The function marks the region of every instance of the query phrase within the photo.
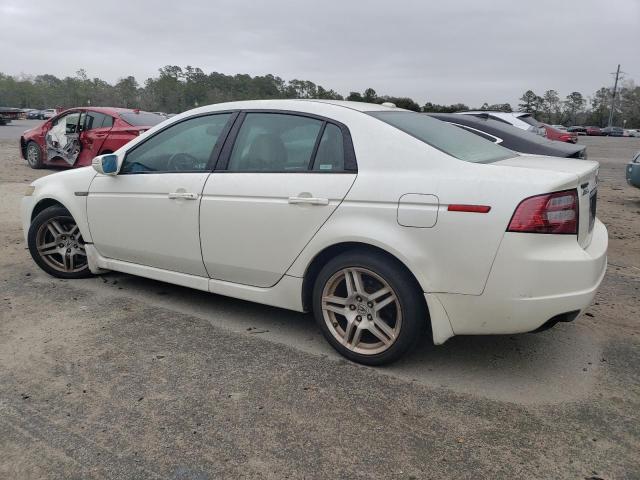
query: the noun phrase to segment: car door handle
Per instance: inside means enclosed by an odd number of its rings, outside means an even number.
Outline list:
[[[325,198],[303,197],[295,197],[288,197],[288,204],[299,204],[322,205],[329,205],[329,200]]]
[[[194,193],[184,192],[174,192],[168,194],[168,198],[171,199],[181,199],[192,200],[196,200],[199,198],[198,194]]]

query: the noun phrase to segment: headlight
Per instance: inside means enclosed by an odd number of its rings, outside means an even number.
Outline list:
[[[35,189],[35,186],[30,185],[26,187],[24,194],[26,196],[30,196],[34,193]]]

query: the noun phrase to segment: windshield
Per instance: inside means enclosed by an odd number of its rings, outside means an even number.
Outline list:
[[[515,152],[495,144],[474,134],[423,114],[404,111],[380,111],[368,113],[372,116],[404,132],[441,151],[460,160],[477,163],[489,163],[517,156]]]
[[[137,113],[135,112],[128,112],[120,114],[121,119],[127,123],[133,126],[147,126],[149,127],[154,126],[163,121],[167,119],[167,117],[154,113],[141,111]]]

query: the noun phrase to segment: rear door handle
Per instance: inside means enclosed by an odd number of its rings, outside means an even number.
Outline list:
[[[299,204],[322,205],[329,205],[329,200],[325,198],[303,197],[288,197],[288,204]]]
[[[168,194],[168,198],[171,199],[180,199],[193,200],[197,200],[199,196],[195,193],[185,192],[174,192]]]

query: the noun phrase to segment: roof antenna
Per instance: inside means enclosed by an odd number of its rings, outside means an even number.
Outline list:
[[[394,103],[390,102],[385,102],[381,104],[383,106],[392,108],[396,108],[396,105]]]

